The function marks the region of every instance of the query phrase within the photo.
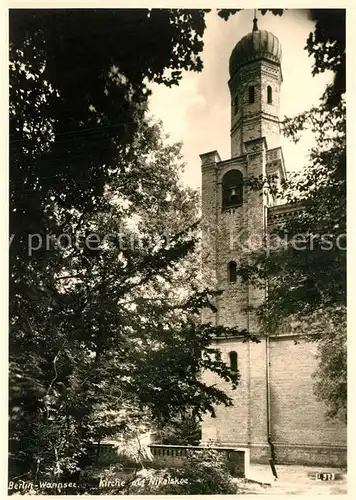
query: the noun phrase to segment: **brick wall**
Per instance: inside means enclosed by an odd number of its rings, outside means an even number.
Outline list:
[[[219,154],[215,151],[201,155],[202,177],[202,268],[204,281],[207,287],[213,289],[217,289],[216,274],[216,259],[217,237],[216,211],[217,199],[217,164],[220,160]],[[207,309],[202,312],[202,321],[216,323],[215,315],[211,310]]]
[[[237,283],[229,283],[227,265],[230,260],[240,262],[247,258],[247,253],[243,247],[236,246],[236,240],[231,241],[231,230],[238,232],[244,229],[246,237],[263,233],[266,214],[264,207],[267,201],[258,193],[245,191],[243,205],[231,211],[222,211],[221,178],[230,168],[239,168],[245,177],[250,172],[256,175],[264,172],[266,161],[266,149],[264,141],[258,139],[245,144],[247,153],[241,157],[223,162],[215,154],[203,158],[206,163],[202,168],[203,176],[203,222],[208,221],[209,229],[202,237],[205,242],[204,273],[211,278],[210,284],[224,291],[216,302],[218,314],[207,311],[203,314],[203,321],[212,321],[226,326],[246,328],[251,332],[258,332],[258,326],[253,314],[246,311],[247,306],[253,304],[258,305],[263,298],[263,291]],[[327,422],[324,417],[325,409],[322,403],[317,402],[312,390],[312,375],[316,366],[313,344],[300,343],[296,345],[293,338],[282,337],[271,338],[270,349],[271,422],[271,433],[278,461],[282,463],[297,463],[331,465],[339,465],[346,462],[346,428],[342,423]],[[216,418],[206,417],[203,427],[203,442],[211,440],[224,446],[251,446],[251,461],[267,462],[270,455],[270,449],[267,441],[266,354],[265,336],[261,331],[261,342],[257,344],[251,342],[243,343],[236,338],[223,340],[217,344],[224,358],[228,363],[230,351],[237,351],[241,383],[235,391],[210,373],[204,373],[204,380],[210,384],[217,384],[233,399],[233,407],[217,407]]]
[[[273,417],[272,426],[272,434],[276,443],[297,444],[307,444],[311,446],[346,446],[346,426],[338,421],[326,422],[324,415],[326,409],[323,403],[317,401],[313,393],[313,375],[316,365],[315,353],[316,345],[313,343],[301,341],[296,345],[294,338],[275,337],[271,343],[271,366],[270,371],[271,377],[272,397],[271,404]]]
[[[232,398],[234,402],[234,406],[230,407],[219,406],[216,410],[216,418],[208,416],[205,418],[202,433],[202,440],[205,442],[212,440],[227,446],[232,445],[246,445],[249,441],[249,427],[250,423],[249,412],[249,376],[249,364],[248,360],[249,356],[249,346],[246,342],[238,344],[234,339],[229,340],[221,340],[217,346],[220,350],[222,354],[222,359],[229,363],[229,351],[237,351],[238,355],[238,365],[241,376],[241,380],[240,384],[236,390],[232,390],[230,385],[226,382],[220,381],[218,377],[209,372],[204,372],[204,380],[209,384],[218,384],[227,395]]]
[[[201,156],[202,163],[203,269],[207,285],[223,291],[222,295],[216,299],[217,314],[205,310],[201,320],[232,327],[246,328],[253,333],[259,333],[261,341],[258,345],[251,342],[243,343],[238,338],[221,340],[216,345],[221,351],[224,359],[228,362],[230,351],[237,351],[242,382],[235,391],[208,371],[202,375],[208,384],[217,384],[233,399],[233,407],[219,407],[216,411],[216,418],[206,417],[203,427],[203,441],[211,440],[223,446],[250,446],[252,461],[267,462],[270,452],[267,436],[267,372],[265,332],[260,332],[254,314],[246,311],[248,306],[257,305],[264,299],[264,291],[241,283],[228,283],[228,261],[245,262],[253,237],[259,245],[267,225],[267,197],[260,192],[244,189],[243,206],[228,210],[222,210],[222,177],[229,169],[239,169],[244,177],[266,175],[267,161],[282,177],[284,173],[282,150],[278,149],[280,138],[279,121],[280,87],[282,79],[280,67],[265,61],[257,61],[240,68],[229,82],[232,101],[231,130],[231,160],[221,161],[216,151]],[[312,374],[316,367],[314,344],[300,343],[296,345],[293,338],[282,336],[270,339],[270,397],[271,435],[278,461],[282,463],[298,463],[328,465],[340,465],[346,463],[346,426],[340,423],[325,421],[325,406],[317,401],[312,390],[313,383]],[[255,102],[251,105],[248,101],[248,88],[251,84],[255,86]],[[272,87],[272,105],[267,102],[267,85]],[[234,100],[237,94],[239,98],[239,106],[235,113]]]
[[[330,422],[325,419],[325,406],[317,401],[312,391],[312,374],[316,366],[315,345],[304,342],[295,343],[293,338],[280,337],[270,339],[271,428],[271,433],[278,463],[292,463],[337,466],[346,464],[346,445],[347,441],[346,426],[340,422]],[[251,446],[251,461],[267,462],[271,452],[267,442],[266,403],[266,347],[264,339],[259,344],[243,343],[235,339],[220,341],[218,346],[225,361],[229,362],[229,352],[235,350],[238,354],[239,370],[241,374],[240,386],[234,391],[224,382],[219,382],[218,378],[210,373],[204,373],[204,380],[209,383],[217,383],[233,400],[234,406],[226,408],[221,406],[216,409],[216,419],[209,416],[204,419],[202,438],[205,442],[212,440],[224,446]]]

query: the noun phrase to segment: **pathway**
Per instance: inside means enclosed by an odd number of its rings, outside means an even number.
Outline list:
[[[269,465],[251,464],[247,473],[247,478],[253,481],[246,484],[247,489],[247,493],[268,494],[285,494],[318,495],[343,494],[347,494],[347,474],[345,470],[335,468],[314,466],[316,467],[289,465],[276,465],[278,479],[275,481]],[[322,481],[313,479],[316,472],[331,472],[340,477],[334,480]]]

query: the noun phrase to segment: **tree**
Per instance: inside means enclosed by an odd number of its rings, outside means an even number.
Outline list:
[[[202,36],[205,27],[203,10],[123,10],[62,10],[11,10],[10,15],[10,427],[11,476],[28,472],[32,478],[50,473],[69,477],[82,464],[89,445],[123,430],[144,417],[163,421],[188,410],[198,417],[218,403],[230,404],[230,399],[214,387],[206,387],[196,375],[203,369],[211,369],[236,386],[239,374],[232,374],[210,346],[212,337],[233,332],[207,325],[198,325],[197,314],[201,307],[210,306],[209,293],[196,285],[194,266],[194,215],[196,194],[179,186],[177,159],[180,150],[177,145],[165,146],[160,129],[145,118],[148,94],[147,81],[155,81],[170,85],[178,82],[184,70],[201,71]],[[136,239],[143,244],[126,244]],[[190,266],[182,265],[187,258]]]
[[[144,115],[149,93],[147,87],[148,79],[170,85],[178,83],[183,70],[200,70],[202,65],[199,53],[202,48],[202,35],[204,27],[204,11],[159,9],[92,9],[26,10],[10,10],[10,143],[11,179],[10,234],[16,235],[12,241],[11,265],[26,261],[26,243],[28,233],[46,233],[53,228],[48,220],[53,210],[53,196],[61,211],[76,209],[80,213],[97,211],[103,201],[104,188],[110,177],[122,175],[121,158],[129,161],[133,151],[129,146]]]
[[[200,70],[204,11],[182,10],[65,10],[11,10],[10,15],[10,203],[10,402],[11,474],[29,472],[34,476],[51,471],[57,474],[74,472],[85,455],[89,443],[123,430],[128,420],[132,423],[143,414],[163,419],[185,407],[192,408],[199,414],[214,401],[228,401],[222,392],[204,386],[192,376],[202,366],[210,366],[215,353],[206,348],[211,331],[197,326],[194,316],[200,303],[207,304],[206,293],[192,297],[183,314],[183,298],[168,292],[184,273],[177,264],[191,253],[194,243],[188,233],[196,195],[178,185],[177,145],[165,146],[159,128],[145,119],[149,80],[171,85],[178,82],[183,69]],[[139,216],[137,230],[132,229],[133,215]],[[125,419],[117,407],[118,403],[125,406]],[[224,365],[213,362],[224,377]],[[165,230],[171,239],[167,245],[162,237]],[[172,220],[156,215],[167,211]],[[138,236],[140,244],[126,244]],[[186,349],[176,349],[183,342]],[[104,241],[110,230],[114,234]]]
[[[11,413],[10,432],[13,456],[23,472],[30,463],[34,477],[45,474],[67,475],[76,473],[83,462],[91,444],[122,432],[144,420],[162,422],[189,411],[198,419],[215,404],[231,404],[230,398],[217,388],[206,386],[198,377],[201,370],[211,369],[236,387],[238,379],[218,357],[218,352],[210,348],[213,335],[232,334],[230,329],[217,330],[209,325],[199,325],[198,312],[202,306],[209,306],[209,294],[198,288],[198,269],[193,256],[197,193],[180,185],[180,145],[164,144],[159,124],[143,122],[135,137],[130,161],[120,163],[124,173],[119,177],[114,176],[106,186],[105,199],[96,213],[83,213],[72,220],[68,211],[62,211],[56,206],[52,213],[57,228],[66,238],[51,239],[51,249],[32,250],[35,264],[29,259],[26,278],[31,284],[26,293],[18,294],[11,304]],[[41,269],[36,251],[41,253],[44,262]]]
[[[162,487],[160,493],[167,494],[188,494],[192,495],[203,494],[235,494],[240,492],[240,490],[230,474],[226,458],[222,456],[216,451],[208,448],[205,450],[194,451],[189,453],[185,462],[181,467],[171,471],[172,478],[176,480],[177,484],[170,484]]]

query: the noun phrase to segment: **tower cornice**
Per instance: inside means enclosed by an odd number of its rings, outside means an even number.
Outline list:
[[[280,124],[281,123],[280,119],[276,115],[272,115],[264,112],[260,112],[249,116],[240,117],[234,124],[230,131],[230,136],[234,133],[237,128],[243,124],[247,124],[252,123],[259,119],[263,119],[276,123]]]

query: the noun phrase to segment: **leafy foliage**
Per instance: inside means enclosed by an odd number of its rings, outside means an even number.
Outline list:
[[[232,374],[210,346],[214,329],[208,325],[199,326],[198,313],[201,307],[209,306],[209,292],[199,289],[197,258],[193,254],[196,239],[197,193],[181,186],[179,179],[182,168],[180,144],[169,144],[159,125],[146,117],[148,79],[170,85],[178,82],[183,69],[200,70],[204,11],[183,10],[13,10],[10,16],[10,232],[12,236],[10,256],[10,476],[28,474],[32,478],[77,476],[94,442],[134,430],[140,433],[142,424],[156,420],[161,423],[189,410],[197,418],[218,403],[231,404],[230,398],[215,387],[208,387],[196,377],[200,370],[211,368],[236,387],[239,374]],[[78,23],[84,36],[78,36]],[[229,334],[219,329],[218,335]]]
[[[179,468],[157,469],[143,468],[130,473],[123,474],[117,465],[101,471],[100,476],[104,483],[110,480],[111,486],[98,488],[94,486],[88,490],[90,494],[103,494],[120,495],[125,494],[142,495],[191,494],[230,494],[243,493],[244,486],[233,479],[228,470],[228,465],[225,458],[214,450],[208,448],[205,450],[190,452],[183,464]]]
[[[164,493],[171,494],[237,494],[237,487],[228,471],[226,459],[217,452],[208,448],[208,450],[191,452],[182,468],[172,471],[172,477],[177,479],[180,484],[176,485],[167,485]]]
[[[231,331],[199,324],[197,312],[202,305],[209,306],[208,293],[201,292],[194,298],[194,280],[197,284],[198,265],[181,265],[186,256],[188,264],[194,245],[194,225],[190,222],[196,207],[196,193],[179,185],[176,159],[179,155],[179,146],[159,145],[157,125],[152,125],[149,136],[143,132],[141,156],[136,148],[138,165],[131,164],[131,170],[142,169],[140,192],[136,195],[135,182],[119,185],[115,177],[108,190],[108,210],[80,216],[80,233],[85,236],[91,234],[99,237],[94,245],[56,245],[44,255],[48,267],[45,273],[39,274],[34,251],[34,263],[30,260],[25,278],[32,279],[31,293],[21,296],[21,302],[13,302],[11,350],[13,391],[10,432],[14,443],[26,443],[25,436],[29,436],[32,445],[23,447],[25,464],[36,462],[40,474],[74,474],[81,466],[90,444],[128,430],[131,425],[138,430],[143,418],[162,422],[189,410],[197,418],[218,403],[231,404],[230,398],[217,388],[205,386],[197,377],[202,369],[211,369],[236,387],[238,379],[218,357],[218,352],[210,348],[213,335],[229,335]],[[74,238],[79,226],[67,223],[67,234]],[[151,144],[149,158],[144,155],[150,137],[155,139]],[[30,390],[27,403],[23,390],[29,386]],[[31,362],[27,364],[24,352],[31,353]]]
[[[205,450],[189,452],[187,458],[182,466],[178,468],[171,469],[164,474],[167,480],[155,486],[152,480],[140,488],[131,491],[135,494],[172,494],[176,495],[217,494],[235,494],[240,492],[238,487],[234,482],[232,477],[229,472],[226,460],[221,454],[209,448]]]
[[[148,80],[171,85],[178,83],[183,70],[201,71],[205,10],[172,9],[10,10],[10,426],[10,476],[25,475],[34,479],[49,477],[77,477],[92,443],[134,429],[155,419],[161,424],[187,411],[197,419],[216,404],[231,404],[229,397],[215,387],[207,387],[196,376],[202,370],[209,368],[236,387],[240,375],[231,372],[210,347],[213,337],[245,332],[197,324],[201,307],[211,307],[209,291],[201,289],[198,278],[198,263],[193,254],[196,242],[197,194],[181,186],[178,179],[181,168],[180,145],[167,143],[160,126],[147,119]],[[227,486],[218,486],[216,490],[228,490]]]
[[[235,14],[241,11],[243,9],[218,9],[218,15],[223,19],[227,21],[230,17],[230,16]],[[269,11],[273,13],[275,15],[281,16],[283,13],[283,9],[258,9],[259,12],[263,15],[264,15]]]
[[[336,418],[346,421],[347,385],[347,356],[346,347],[347,343],[346,326],[346,318],[340,315],[338,322],[331,322],[335,317],[334,310],[330,322],[321,340],[318,344],[317,356],[319,361],[318,368],[315,374],[315,390],[320,400],[328,402],[328,407],[327,416],[331,418]]]
[[[156,433],[156,440],[163,444],[182,445],[199,445],[201,438],[201,434],[200,423],[197,418],[192,417],[192,416],[188,414],[177,418],[177,417],[166,423],[165,426]]]

